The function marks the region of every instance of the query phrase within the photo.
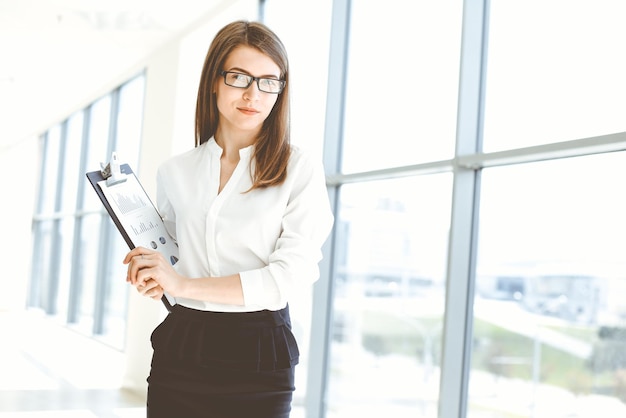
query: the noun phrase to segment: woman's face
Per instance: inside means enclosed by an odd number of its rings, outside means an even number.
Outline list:
[[[223,134],[229,135],[246,134],[255,136],[259,132],[264,121],[270,113],[278,98],[278,94],[268,93],[260,91],[255,80],[246,88],[239,88],[226,85],[224,81],[224,77],[220,76],[217,80],[216,92],[217,96],[217,105],[220,116],[218,130]],[[235,72],[258,77],[280,79],[280,73],[278,65],[266,55],[256,49],[246,46],[239,46],[232,51],[226,60],[222,70]]]

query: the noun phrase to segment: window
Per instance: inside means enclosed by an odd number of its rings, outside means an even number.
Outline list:
[[[600,410],[617,417],[625,413],[623,352],[626,347],[624,292],[624,204],[620,198],[626,152],[624,74],[626,63],[618,52],[626,33],[620,22],[626,10],[620,1],[443,2],[431,3],[386,2],[379,4],[336,0],[334,6],[328,98],[325,160],[330,194],[338,213],[326,270],[314,307],[330,306],[329,326],[312,338],[328,338],[328,354],[318,356],[326,366],[318,415],[332,418],[389,414],[399,417],[457,418],[461,417],[590,415]]]
[[[136,166],[141,138],[141,130],[144,78],[142,74],[52,128],[42,136],[43,163],[38,205],[34,220],[34,242],[32,274],[28,302],[29,307],[39,309],[82,332],[104,340],[116,347],[123,347],[125,324],[127,287],[122,279],[125,273],[121,262],[123,251],[127,250],[114,227],[92,187],[86,180],[85,173],[100,169],[100,163],[108,161],[112,150],[119,144],[126,162]]]
[[[339,205],[340,212],[335,224],[338,250],[334,282],[333,319],[331,335],[327,417],[378,416],[390,414],[395,417],[436,416],[438,397],[440,357],[445,299],[447,243],[450,217],[451,174],[444,174],[344,185],[341,189]]]
[[[626,103],[623,99],[626,94],[626,81],[622,75],[626,70],[626,62],[618,52],[622,47],[626,32],[623,21],[626,11],[626,4],[617,0],[582,1],[554,0],[533,0],[529,1],[490,1],[487,95],[485,104],[484,149],[488,152],[591,137],[626,131]]]
[[[626,251],[626,204],[618,192],[626,175],[626,153],[613,153],[487,169],[483,173],[474,321],[471,380],[469,386],[469,416],[528,416],[586,414],[580,412],[602,410],[604,414],[618,416],[626,413],[623,376],[626,365],[622,353],[626,346],[626,303],[622,297],[626,284],[626,263],[623,256]]]
[[[29,288],[28,305],[40,307],[49,314],[56,314],[57,296],[56,282],[57,274],[53,267],[54,259],[53,254],[56,240],[55,233],[56,221],[53,214],[57,211],[57,195],[60,188],[58,182],[60,171],[61,154],[63,147],[63,139],[61,133],[61,126],[56,126],[44,134],[41,139],[43,153],[40,182],[41,186],[37,206],[37,217],[33,227],[36,236],[34,240],[32,274]]]
[[[345,95],[342,172],[347,173],[366,171],[448,159],[454,155],[459,62],[461,1],[409,2],[402,0],[392,0],[383,2],[351,2],[350,29],[345,88]]]

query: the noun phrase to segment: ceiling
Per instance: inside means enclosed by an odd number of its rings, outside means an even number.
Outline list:
[[[67,116],[110,88],[110,83],[121,74],[129,71],[154,50],[189,27],[202,20],[218,5],[229,0],[178,0],[174,1],[141,0],[0,0],[0,150],[38,133]]]

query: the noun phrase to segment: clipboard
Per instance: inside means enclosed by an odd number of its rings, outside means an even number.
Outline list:
[[[106,167],[101,164],[102,170],[85,173],[88,179],[127,245],[131,250],[139,246],[152,249],[161,253],[174,265],[178,260],[178,247],[175,241],[168,233],[161,217],[145,190],[128,164],[118,164],[116,153],[113,153],[112,160]],[[171,312],[176,299],[165,293],[161,299],[167,310]]]

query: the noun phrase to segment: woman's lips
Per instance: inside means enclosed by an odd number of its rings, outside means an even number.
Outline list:
[[[259,113],[259,111],[253,108],[238,108],[239,111],[245,114],[249,115],[253,115]]]

